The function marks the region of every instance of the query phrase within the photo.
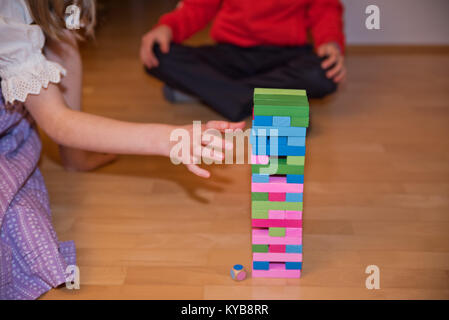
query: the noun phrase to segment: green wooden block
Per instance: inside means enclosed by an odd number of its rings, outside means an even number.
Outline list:
[[[263,94],[261,95],[268,94],[274,94],[293,95],[306,95],[306,91],[301,89],[288,89],[270,88],[255,88],[254,90],[254,94]]]
[[[252,252],[260,252],[264,253],[269,251],[269,246],[267,245],[253,244],[252,247]]]
[[[294,102],[298,104],[299,105],[306,103],[308,104],[308,100],[306,96],[292,95],[293,96],[285,95],[263,95],[255,94],[254,97],[253,102],[267,101],[271,101],[276,105],[284,105],[284,103],[290,102]]]
[[[268,215],[268,210],[274,210],[297,211],[302,211],[303,207],[303,203],[301,202],[288,202],[268,201],[253,201],[252,203],[252,207],[253,219],[254,217],[254,213],[257,213],[257,215],[263,215],[261,214],[267,213]],[[262,218],[257,218],[260,219],[264,219]]]
[[[307,97],[302,97],[298,96],[299,98],[294,100],[280,101],[282,100],[272,99],[254,99],[254,105],[257,106],[266,106],[266,105],[270,106],[287,107],[285,106],[298,107],[309,107],[309,103]]]
[[[309,125],[309,117],[291,117],[291,126],[294,127],[308,127]]]
[[[265,105],[254,105],[254,115],[267,116],[280,116],[303,117],[309,117],[309,107],[301,107],[287,106]]]
[[[281,157],[278,161],[277,167],[275,171],[276,172],[270,172],[270,174],[291,174],[300,175],[304,174],[304,165],[293,165],[287,164],[286,159]],[[272,161],[267,165],[252,165],[252,173],[255,173],[260,174],[262,169],[266,169],[270,167],[270,171],[272,168]]]
[[[254,201],[268,201],[268,193],[266,192],[252,192],[251,199]]]
[[[274,237],[285,237],[286,233],[286,229],[285,228],[277,227],[270,227],[269,230],[269,236]]]
[[[269,215],[268,210],[263,209],[260,209],[256,210],[252,210],[252,214],[251,215],[252,219],[268,219],[269,217]]]
[[[305,156],[287,156],[287,164],[289,165],[293,165],[304,166],[305,164]],[[268,193],[267,196],[268,198]]]

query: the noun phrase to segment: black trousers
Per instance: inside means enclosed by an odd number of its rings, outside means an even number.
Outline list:
[[[206,104],[231,121],[239,121],[252,114],[252,105],[253,91],[255,87],[297,89],[306,89],[309,98],[320,98],[337,90],[337,85],[325,76],[325,72],[320,66],[322,59],[315,55],[311,46],[287,47],[261,46],[248,48],[244,48],[228,44],[222,44],[192,47],[176,44],[171,44],[170,53],[162,54],[158,46],[155,46],[154,51],[160,63],[157,68],[147,69],[148,73],[164,82],[171,87],[197,97]]]

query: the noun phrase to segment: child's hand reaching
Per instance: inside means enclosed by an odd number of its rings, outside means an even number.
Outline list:
[[[223,135],[219,136],[214,136],[212,139],[212,134],[207,132],[208,129],[215,129],[222,133],[228,130],[243,129],[246,122],[232,123],[225,121],[209,121],[208,123],[201,126],[201,146],[195,141],[200,139],[194,137],[195,134],[193,125],[189,125],[178,128],[174,126],[167,126],[162,129],[161,144],[162,155],[173,158],[170,160],[182,163],[194,174],[204,178],[210,178],[210,172],[198,166],[200,159],[204,160],[219,161],[223,160],[225,155],[224,151],[233,149],[233,143],[225,140]],[[172,152],[172,148],[178,143],[175,141],[170,141],[170,134],[177,129],[183,129],[187,131],[190,142],[190,153],[187,157],[179,154],[179,152]],[[215,149],[216,148],[223,151],[222,152]]]
[[[223,150],[233,148],[232,144],[226,145],[222,135],[216,136],[207,129],[215,129],[215,132],[225,133],[226,130],[243,129],[246,122],[233,123],[222,121],[211,121],[195,130],[193,125],[184,126],[180,128],[171,125],[144,123],[134,123],[119,121],[81,112],[68,108],[58,86],[50,83],[47,89],[42,89],[39,95],[29,95],[25,103],[26,107],[37,123],[50,138],[57,143],[71,148],[102,153],[119,154],[128,154],[172,156],[172,160],[182,160],[177,163],[184,163],[190,171],[199,176],[206,178],[210,177],[210,173],[206,170],[198,167],[198,159],[223,160],[224,154],[216,151],[214,147],[219,147]],[[176,141],[170,141],[171,133],[177,129],[182,129],[190,148],[180,157],[176,157],[176,152],[172,152],[172,148],[176,145]],[[194,137],[198,130],[199,137]]]

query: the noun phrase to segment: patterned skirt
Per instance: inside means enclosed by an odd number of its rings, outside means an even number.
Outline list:
[[[62,243],[58,241],[57,237],[52,225],[48,194],[41,174],[37,166],[41,150],[41,143],[32,121],[22,107],[6,108],[0,90],[0,300],[35,299],[51,289],[66,282],[66,270],[69,265],[75,265],[75,247],[72,241]]]

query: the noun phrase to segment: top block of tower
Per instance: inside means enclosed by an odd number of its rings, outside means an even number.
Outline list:
[[[305,90],[281,89],[264,89],[256,88],[254,92],[254,99],[255,105],[270,105],[271,102],[276,102],[276,104],[288,106],[309,106],[307,96]]]
[[[259,99],[257,98],[266,99],[277,99],[281,100],[284,99],[289,100],[294,99],[300,97],[306,97],[306,91],[304,90],[288,89],[282,89],[260,88],[255,88],[254,93],[254,99]]]
[[[296,119],[300,118],[303,120],[308,120],[309,114],[309,104],[305,90],[283,89],[276,89],[256,88],[254,91],[254,116],[262,116],[295,117]]]

